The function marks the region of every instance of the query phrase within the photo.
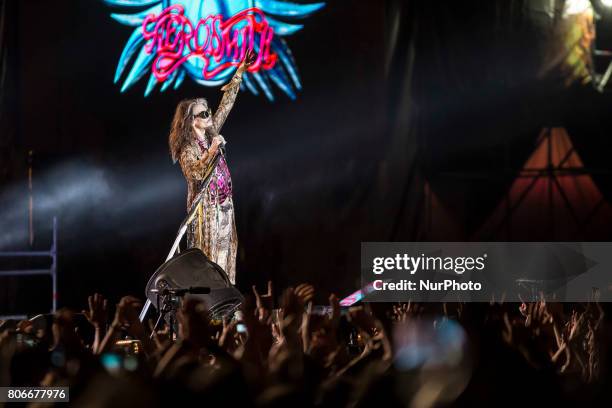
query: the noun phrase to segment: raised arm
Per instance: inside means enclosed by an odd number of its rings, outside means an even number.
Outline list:
[[[213,116],[213,122],[217,133],[220,133],[222,127],[226,119],[234,104],[242,79],[242,75],[255,60],[254,52],[250,51],[246,54],[245,58],[230,81],[220,89],[225,92],[224,93],[218,108]]]

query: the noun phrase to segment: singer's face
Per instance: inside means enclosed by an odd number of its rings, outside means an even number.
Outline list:
[[[201,104],[196,104],[192,109],[193,119],[192,126],[197,129],[203,130],[209,128],[213,125],[212,116],[210,110],[207,105]]]

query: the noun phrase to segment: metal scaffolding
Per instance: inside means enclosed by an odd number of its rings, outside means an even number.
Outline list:
[[[52,235],[52,241],[51,248],[47,251],[12,251],[0,252],[0,257],[9,258],[7,257],[22,258],[43,257],[47,257],[51,258],[51,266],[47,269],[0,270],[0,277],[9,277],[16,276],[20,277],[27,276],[50,275],[52,280],[52,307],[51,312],[54,313],[57,308],[57,225],[57,218],[53,216]]]

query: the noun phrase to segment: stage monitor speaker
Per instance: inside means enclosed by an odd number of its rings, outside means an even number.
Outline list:
[[[227,275],[220,266],[209,260],[201,250],[196,248],[191,248],[172,258],[160,266],[152,276],[146,286],[146,295],[153,305],[157,308],[157,294],[155,290],[160,291],[167,289],[186,289],[192,287],[207,287],[212,290],[207,294],[190,294],[189,297],[195,297],[204,301],[208,308],[210,319],[221,319],[232,314],[244,300],[243,296],[231,283]]]

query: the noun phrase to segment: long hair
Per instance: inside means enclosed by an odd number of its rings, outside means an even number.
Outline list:
[[[198,104],[202,104],[206,107],[209,107],[205,98],[191,98],[182,100],[178,105],[175,111],[171,126],[168,140],[170,153],[174,164],[178,160],[181,150],[185,144],[191,139],[193,130],[192,127],[193,118],[192,111],[193,107]]]

